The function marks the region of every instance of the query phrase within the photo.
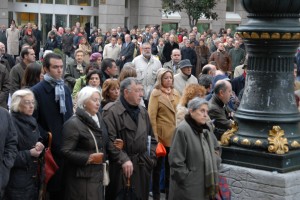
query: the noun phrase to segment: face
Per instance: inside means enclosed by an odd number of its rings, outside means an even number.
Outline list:
[[[227,104],[230,100],[230,98],[232,94],[232,88],[231,84],[227,81],[226,82],[226,89],[225,91],[223,90],[220,91],[221,98],[220,98],[224,104]]]
[[[131,85],[129,89],[125,89],[124,92],[124,97],[129,104],[134,106],[138,106],[139,105],[141,100],[143,96],[143,86],[140,84],[131,83]]]
[[[118,96],[119,98],[120,92],[120,88],[118,87],[113,87],[115,88],[111,87],[109,90],[109,96],[110,100],[114,101],[117,100]]]
[[[91,77],[88,83],[89,86],[94,87],[99,87],[100,83],[100,78],[98,74],[95,74],[91,75]]]
[[[151,46],[149,45],[143,45],[142,50],[144,58],[145,57],[150,57],[151,55]]]
[[[116,29],[112,29],[111,33],[112,31],[112,35],[116,35],[117,34],[117,30]]]
[[[19,108],[20,113],[22,113],[26,115],[31,116],[33,114],[34,110],[35,101],[33,95],[28,95],[23,97],[20,103]]]
[[[87,42],[88,41],[84,38],[82,38],[81,41],[82,44],[86,44]]]
[[[87,112],[93,116],[94,115],[98,112],[100,105],[100,99],[101,101],[99,93],[95,92],[89,99],[88,98],[84,104],[85,105],[84,107]]]
[[[47,73],[53,78],[56,80],[58,80],[62,78],[63,72],[63,61],[60,59],[55,59],[51,58],[50,61],[50,65],[49,69],[45,68],[44,68],[46,72]]]
[[[199,108],[193,111],[190,110],[190,114],[193,119],[198,123],[203,125],[204,124],[206,123],[208,116],[208,105],[206,104],[202,104]]]
[[[170,72],[166,72],[163,76],[161,82],[162,80],[162,86],[166,88],[169,88],[173,86],[173,77],[171,73]]]
[[[171,53],[171,58],[174,63],[179,63],[181,60],[181,54],[180,50],[173,50],[172,55]]]
[[[221,51],[222,51],[226,50],[224,48],[224,44],[223,43],[219,43],[218,45],[218,49]]]
[[[96,61],[99,66],[100,66],[102,61],[102,57],[97,58],[97,61]]]
[[[172,34],[169,38],[170,43],[171,42],[174,42],[174,38],[175,39],[173,35]]]
[[[117,75],[118,69],[118,67],[117,67],[115,62],[112,62],[112,67],[111,68],[109,67],[108,66],[107,71],[108,75],[113,76]]]
[[[130,35],[126,34],[128,35],[125,35],[125,42],[128,43],[132,40],[131,39]]]
[[[75,58],[78,63],[82,63],[83,61],[83,56],[84,58],[83,53],[84,52],[78,52],[75,57]]]
[[[192,67],[183,67],[185,68],[181,68],[182,73],[188,76],[189,75],[190,75],[192,71]]]
[[[191,33],[189,35],[189,39],[191,40],[195,39],[195,34]]]
[[[36,60],[35,57],[35,53],[33,49],[29,49],[28,52],[30,52],[26,55],[24,57],[25,60],[30,63],[34,62]]]
[[[0,54],[4,54],[5,52],[5,45],[2,43],[0,43]]]
[[[114,38],[111,38],[111,42],[114,46],[116,43],[116,38],[112,37]]]

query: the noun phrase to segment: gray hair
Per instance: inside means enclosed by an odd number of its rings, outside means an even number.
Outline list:
[[[101,99],[101,95],[100,91],[96,88],[88,86],[87,86],[83,88],[82,88],[78,94],[77,99],[77,106],[82,109],[84,109],[84,104],[94,93],[98,93],[100,95],[100,99]]]
[[[204,104],[207,104],[208,106],[208,100],[207,102],[204,98],[197,97],[193,98],[193,99],[189,101],[188,106],[188,110],[190,110],[194,111],[198,109],[199,109],[200,106]]]
[[[34,97],[34,95],[32,91],[28,89],[20,89],[22,90],[18,90],[14,92],[11,99],[11,103],[10,110],[14,112],[19,112],[19,108],[21,101],[23,98],[24,97],[30,95]]]
[[[133,83],[134,83],[138,85],[138,84],[142,84],[141,82],[136,79],[138,78],[132,77],[128,77],[126,78],[121,82],[120,87],[120,95],[124,97],[124,90],[126,89],[130,90],[132,82]]]
[[[123,69],[126,67],[131,67],[135,68],[135,67],[134,63],[130,62],[128,62],[124,64]]]

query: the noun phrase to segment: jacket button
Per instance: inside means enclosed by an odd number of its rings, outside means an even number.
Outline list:
[[[34,175],[33,177],[32,175],[32,178],[36,178],[38,177]]]

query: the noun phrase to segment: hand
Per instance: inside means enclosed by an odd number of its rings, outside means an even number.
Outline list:
[[[132,176],[133,170],[133,165],[131,161],[129,160],[122,164],[123,173],[124,173],[126,178],[130,178],[131,174]]]
[[[38,151],[43,151],[44,147],[44,146],[41,142],[37,142],[35,146],[35,149]]]
[[[123,56],[121,58],[123,62],[125,60],[125,56]]]
[[[123,140],[119,139],[116,139],[113,143],[114,147],[119,150],[122,150],[124,146],[124,144]]]
[[[42,149],[41,151],[37,151],[37,149],[36,148],[32,148],[31,150],[30,148],[30,155],[33,157],[39,157],[40,153],[41,155]]]
[[[90,154],[89,158],[87,163],[90,164],[102,164],[103,162],[103,155],[105,154],[101,153],[92,153],[94,154]]]

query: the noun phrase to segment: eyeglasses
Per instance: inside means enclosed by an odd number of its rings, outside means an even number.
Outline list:
[[[33,106],[35,105],[35,101],[25,100],[24,99],[23,104],[26,106],[34,105]]]

